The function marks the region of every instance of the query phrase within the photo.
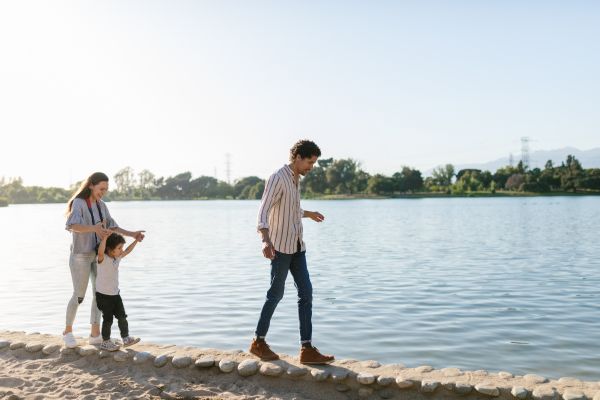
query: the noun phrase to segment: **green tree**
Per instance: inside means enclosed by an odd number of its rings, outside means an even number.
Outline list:
[[[166,199],[187,199],[191,198],[190,193],[190,188],[191,172],[184,172],[172,177],[167,178],[162,186],[157,189],[158,194],[161,198]]]
[[[447,164],[444,166],[440,166],[433,169],[432,174],[433,180],[436,185],[444,187],[448,187],[452,184],[452,180],[455,174],[455,167],[451,164]]]
[[[309,193],[316,194],[324,194],[328,186],[327,177],[326,178],[325,168],[320,165],[318,165],[311,170],[302,180],[302,186],[305,191]],[[320,162],[324,160],[319,160]]]
[[[202,176],[190,181],[189,186],[189,193],[186,195],[192,198],[216,198],[218,194],[218,181],[216,178],[208,176]]]
[[[261,181],[256,183],[256,185],[252,186],[248,195],[248,198],[252,200],[257,200],[261,198],[262,198],[263,193],[265,190],[265,181]]]
[[[579,161],[572,155],[567,155],[566,165],[564,162],[560,169],[561,179],[561,186],[563,190],[571,190],[576,193],[577,188],[581,187],[581,181],[583,177],[583,169]]]
[[[128,198],[132,196],[135,186],[135,177],[133,169],[130,167],[125,167],[117,172],[114,176],[114,180],[116,185],[116,190],[119,194]]]
[[[357,177],[360,165],[357,161],[350,159],[341,159],[339,160],[335,160],[326,170],[326,176],[328,187],[334,194],[351,194],[355,192],[355,180]]]
[[[507,166],[498,169],[493,175],[493,179],[496,184],[496,188],[500,189],[505,188],[507,182],[510,176],[514,174],[518,173],[518,169],[511,166]]]
[[[250,177],[245,177],[235,181],[233,188],[232,195],[236,198],[248,198],[241,196],[243,190],[247,187],[253,187],[259,182],[264,180],[260,178],[255,176],[248,176]]]
[[[600,190],[600,169],[589,169],[585,170],[584,177],[581,182],[581,187],[585,189],[594,190]]]
[[[377,174],[370,177],[368,181],[367,189],[367,193],[380,195],[393,193],[395,188],[395,183],[393,179],[380,174]]]
[[[404,166],[400,172],[394,173],[392,177],[394,184],[394,190],[401,192],[415,192],[421,190],[423,187],[424,183],[420,170],[412,169],[408,166]]]

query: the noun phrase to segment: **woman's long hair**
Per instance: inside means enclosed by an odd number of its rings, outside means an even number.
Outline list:
[[[109,180],[108,176],[101,172],[95,172],[88,177],[85,181],[83,181],[77,191],[73,194],[68,203],[66,214],[67,216],[71,214],[72,208],[72,204],[75,198],[86,199],[90,197],[91,193],[90,185],[96,185],[101,182],[105,181],[108,182]]]

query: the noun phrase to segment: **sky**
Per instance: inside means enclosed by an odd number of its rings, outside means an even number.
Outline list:
[[[458,164],[484,162],[519,152],[521,136],[531,137],[531,151],[572,146],[583,150],[600,147],[600,2],[590,1],[245,1],[127,1],[50,1],[4,0],[0,2],[0,177],[22,177],[25,185],[67,187],[98,170],[111,176],[127,165],[137,172],[146,169],[165,178],[188,170],[193,176],[210,175],[226,181],[226,153],[230,158],[230,180],[254,174],[264,178],[286,162],[290,146],[299,139],[313,139],[321,148],[323,157],[355,158],[368,173],[391,174],[405,165],[424,170],[446,163]]]

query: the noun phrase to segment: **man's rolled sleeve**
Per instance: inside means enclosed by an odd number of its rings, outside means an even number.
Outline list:
[[[270,228],[268,221],[269,212],[273,205],[279,201],[282,193],[280,179],[275,173],[268,178],[262,197],[258,215],[257,231]]]

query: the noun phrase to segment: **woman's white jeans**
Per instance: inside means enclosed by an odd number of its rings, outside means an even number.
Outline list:
[[[92,298],[90,324],[100,324],[101,320],[101,313],[97,306],[95,293],[96,289],[95,285],[97,273],[97,268],[96,253],[91,253],[75,254],[71,253],[69,263],[73,286],[73,293],[68,305],[66,315],[66,325],[69,326],[73,325],[78,308],[85,296],[90,278],[92,283]]]

